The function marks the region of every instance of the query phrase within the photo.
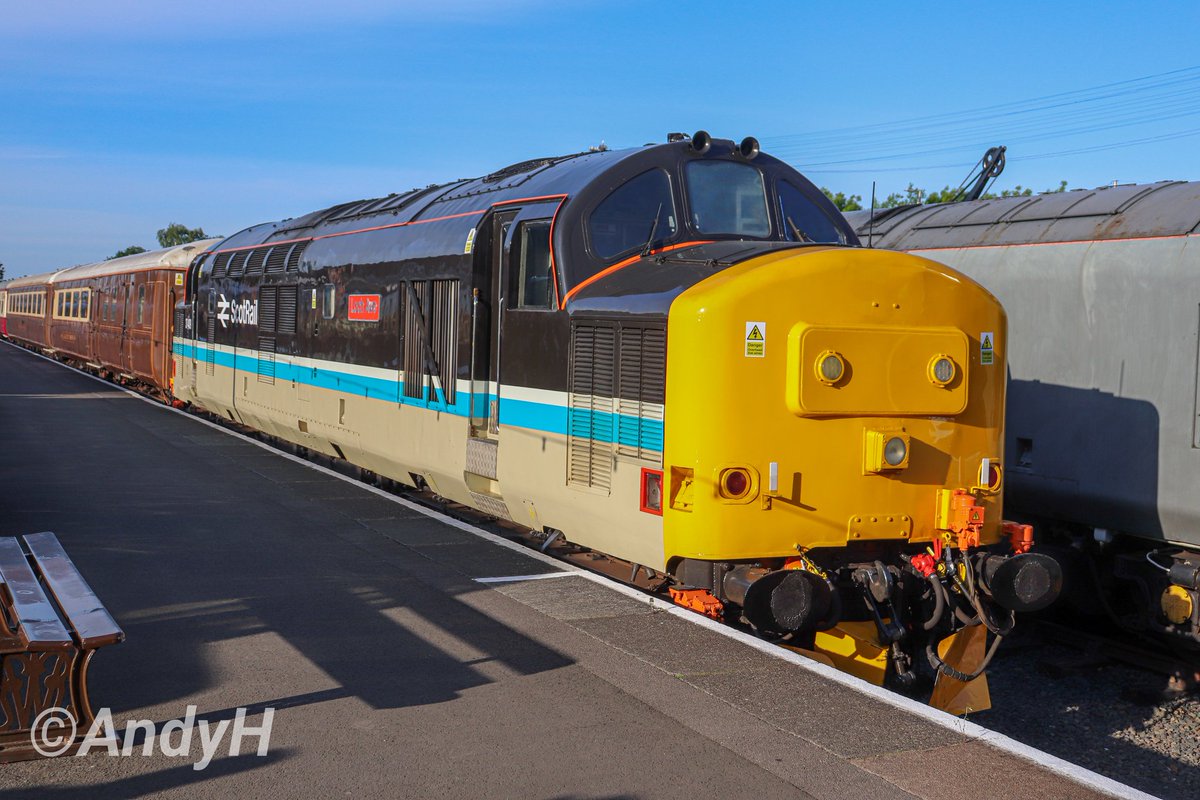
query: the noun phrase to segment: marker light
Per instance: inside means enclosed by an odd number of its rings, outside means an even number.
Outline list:
[[[990,458],[983,458],[981,462],[979,474],[979,484],[977,488],[981,490],[994,493],[1000,490],[1003,479],[1003,469],[998,461]]]
[[[887,440],[884,449],[884,459],[887,464],[892,467],[896,467],[902,464],[905,460],[907,456],[907,446],[903,438],[899,437],[893,437]]]
[[[832,351],[825,351],[817,358],[816,369],[818,380],[827,385],[834,385],[843,377],[845,369],[845,363],[840,354]]]
[[[640,510],[649,513],[662,515],[662,497],[663,475],[661,471],[642,468],[641,474],[642,480],[640,503]]]
[[[728,499],[742,499],[749,493],[751,485],[751,475],[743,468],[731,468],[721,471],[719,487],[721,495]]]
[[[957,373],[957,368],[953,360],[948,355],[937,355],[931,361],[929,365],[928,374],[929,380],[936,385],[943,388],[953,381]]]

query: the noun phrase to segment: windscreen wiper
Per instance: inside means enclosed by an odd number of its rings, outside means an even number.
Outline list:
[[[649,236],[641,252],[642,258],[650,254],[657,229],[660,220],[663,204],[659,203],[650,231]]]
[[[789,225],[796,240],[802,242],[815,243],[815,240],[798,228],[790,216],[785,218]]]

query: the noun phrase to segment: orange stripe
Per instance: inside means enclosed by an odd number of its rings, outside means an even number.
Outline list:
[[[681,243],[650,251],[646,256],[639,254],[618,262],[594,275],[578,284],[569,291],[563,300],[559,308],[565,308],[565,304],[581,289],[602,278],[614,272],[638,261],[646,257],[683,248],[711,243],[715,240],[700,240]]]
[[[498,201],[492,204],[493,208],[497,206],[504,205],[527,202],[532,202],[556,199],[563,200],[567,198],[567,194],[557,194],[555,195],[537,196]]]
[[[249,250],[269,245],[274,246],[354,234],[402,227],[484,214],[487,210],[505,205],[553,200],[557,199],[559,202],[551,219],[550,241],[552,280],[554,285],[556,302],[558,302],[560,293],[557,275],[557,267],[553,244],[553,232],[558,213],[568,196],[564,194],[529,197],[498,201],[485,210],[472,211],[426,219],[413,220],[405,222],[332,233],[314,237],[283,240],[211,251],[212,255]]]
[[[238,252],[268,245],[273,246],[321,239],[374,231],[408,226],[484,214],[487,210],[477,210],[439,217],[424,219],[420,219],[385,225],[332,233],[313,237],[274,241],[258,244],[227,248],[211,251],[212,254]],[[566,194],[519,198],[495,202],[491,207],[520,203],[557,199],[561,201],[566,199]]]

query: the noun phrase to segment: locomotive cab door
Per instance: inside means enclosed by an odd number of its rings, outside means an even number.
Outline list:
[[[499,366],[501,362],[501,323],[504,300],[500,277],[503,268],[504,244],[517,211],[503,211],[493,215],[481,225],[473,246],[475,259],[471,297],[469,330],[470,354],[468,411],[469,423],[465,467],[465,479],[477,505],[505,517],[510,517],[499,491],[498,478],[499,446]]]
[[[557,201],[497,212],[484,224],[477,243],[475,273],[479,296],[473,299],[471,319],[472,363],[472,392],[467,459],[468,481],[473,474],[498,481],[503,424],[522,426],[522,418],[514,416],[514,409],[522,409],[521,387],[546,386],[543,371],[555,369],[554,328],[558,297],[553,283],[550,254],[550,223]]]

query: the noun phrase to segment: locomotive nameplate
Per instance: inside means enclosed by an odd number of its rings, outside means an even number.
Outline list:
[[[812,326],[801,323],[793,327],[788,336],[786,399],[789,409],[797,415],[924,416],[959,414],[966,408],[968,395],[969,339],[963,331],[951,328],[847,327]],[[955,362],[956,376],[945,386],[934,384],[927,375],[931,358],[943,353]],[[844,361],[842,373],[835,382],[819,381],[816,369],[818,360],[829,353],[837,353]]]
[[[348,319],[354,321],[362,321],[377,322],[380,318],[380,294],[353,294],[348,296]]]

